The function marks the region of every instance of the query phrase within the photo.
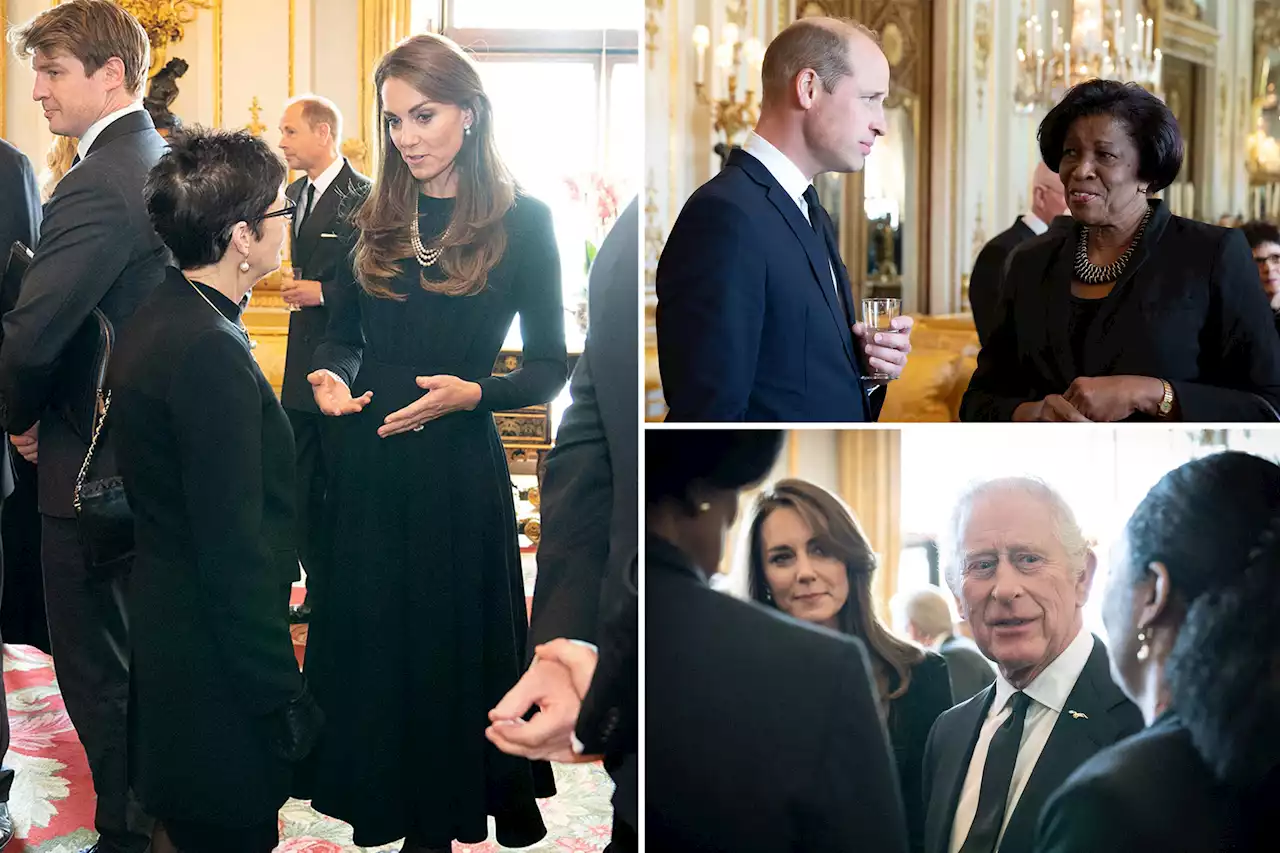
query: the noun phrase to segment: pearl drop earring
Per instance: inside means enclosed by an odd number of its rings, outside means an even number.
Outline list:
[[[240,272],[244,273],[248,273],[250,268],[247,258],[239,264],[239,268]]]
[[[464,125],[464,136],[471,136],[471,125]]]
[[[1136,654],[1138,661],[1146,661],[1150,655],[1150,649],[1145,632],[1145,630],[1139,630],[1137,637],[1137,641],[1141,644]]]
[[[708,502],[701,502],[698,506],[698,510],[703,513],[710,511],[712,505]]]

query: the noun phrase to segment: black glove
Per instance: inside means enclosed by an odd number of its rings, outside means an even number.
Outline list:
[[[325,722],[325,716],[304,684],[302,691],[286,705],[274,712],[270,719],[272,751],[280,758],[293,763],[299,762],[307,756],[315,746]]]

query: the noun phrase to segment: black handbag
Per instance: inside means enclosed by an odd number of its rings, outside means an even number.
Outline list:
[[[92,374],[96,387],[96,401],[90,445],[76,481],[74,502],[79,537],[87,566],[94,575],[113,575],[128,571],[135,551],[134,518],[125,493],[122,478],[114,473],[104,475],[94,471],[107,466],[95,465],[95,454],[101,459],[106,422],[111,402],[111,392],[104,387],[113,338],[113,330],[109,321],[97,308],[88,322],[97,324],[101,343],[94,361]]]

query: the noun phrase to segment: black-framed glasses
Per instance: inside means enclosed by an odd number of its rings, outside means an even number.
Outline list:
[[[257,217],[255,221],[263,221],[270,218],[282,216],[286,216],[292,218],[298,206],[287,198],[283,207],[279,210],[267,213],[261,216]]]
[[[1258,265],[1275,264],[1280,264],[1280,253],[1279,253],[1262,256],[1255,256],[1254,259]]]

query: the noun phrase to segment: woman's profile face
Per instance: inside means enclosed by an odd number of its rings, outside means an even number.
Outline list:
[[[387,126],[391,140],[415,179],[420,182],[428,182],[449,171],[463,143],[465,127],[472,121],[471,112],[455,105],[436,102],[400,78],[390,77],[382,84],[383,120]]]
[[[1107,636],[1107,644],[1113,678],[1130,698],[1135,698],[1142,680],[1141,664],[1136,657],[1140,644],[1137,640],[1139,611],[1138,600],[1140,587],[1130,582],[1128,537],[1126,532],[1116,541],[1111,550],[1109,579],[1103,600],[1102,617]]]
[[[1125,124],[1109,115],[1099,114],[1079,118],[1071,125],[1065,138],[1059,171],[1067,196],[1067,203],[1073,217],[1086,225],[1103,226],[1116,224],[1146,203],[1146,195],[1139,189],[1147,185],[1138,178],[1140,159],[1139,151]]]
[[[252,270],[258,278],[280,267],[284,239],[293,219],[288,216],[272,216],[261,221],[262,238],[254,245],[249,259]],[[281,192],[265,213],[273,213],[286,207],[289,203]]]
[[[759,544],[766,582],[779,609],[796,618],[837,629],[837,616],[846,604],[849,594],[848,572],[844,562],[829,553],[818,540],[812,528],[798,512],[788,507],[781,507],[772,511],[761,524]]]

